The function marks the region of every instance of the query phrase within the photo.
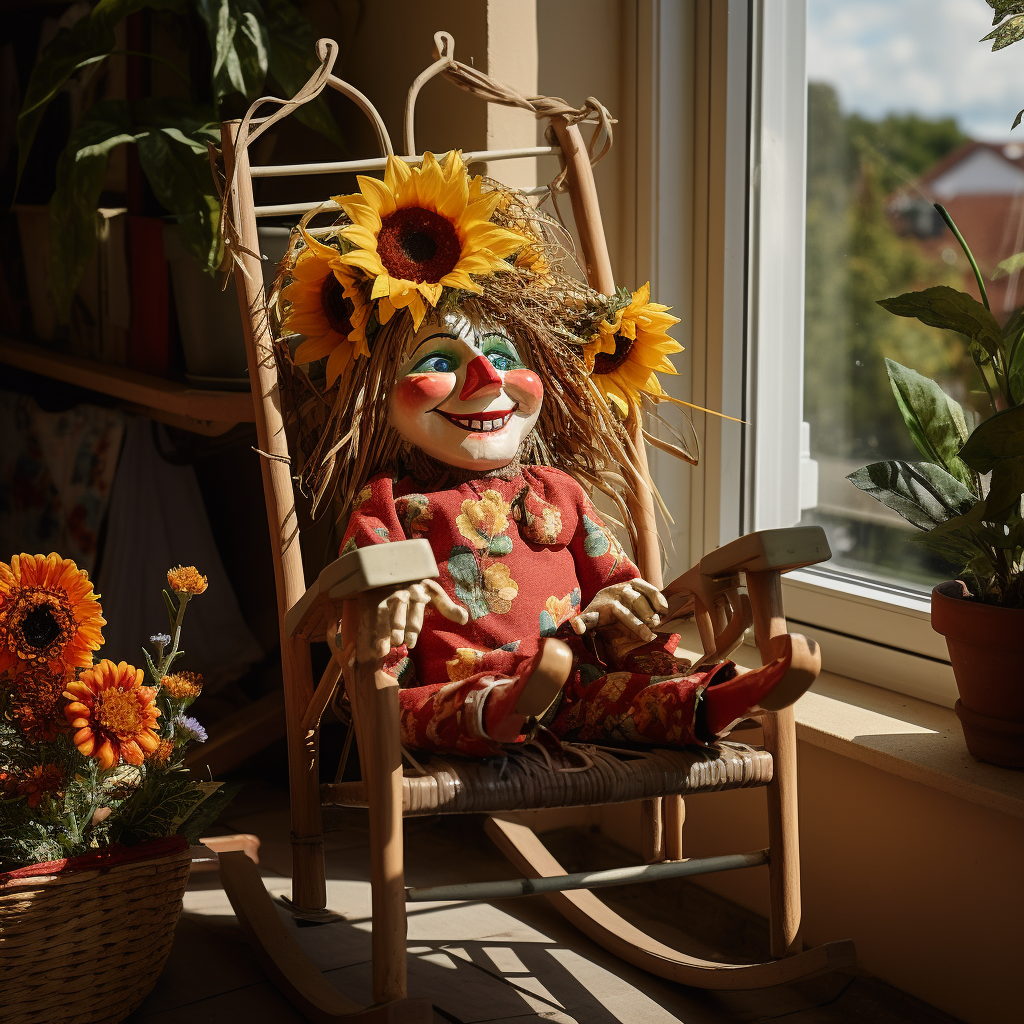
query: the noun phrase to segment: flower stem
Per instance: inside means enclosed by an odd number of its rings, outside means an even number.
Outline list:
[[[186,607],[191,595],[186,592],[182,592],[178,594],[179,603],[175,623],[173,629],[173,635],[171,651],[161,662],[159,669],[161,679],[166,675],[169,668],[173,666],[173,662],[177,654],[178,650],[182,625]]]
[[[989,300],[981,273],[973,254],[949,213],[941,204],[935,203],[934,207],[954,235],[968,259],[974,273],[983,303],[987,309],[991,312]]]

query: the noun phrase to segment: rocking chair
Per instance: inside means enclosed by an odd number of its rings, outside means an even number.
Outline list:
[[[406,980],[406,902],[442,900],[484,900],[539,892],[593,940],[634,965],[687,986],[744,990],[782,983],[854,964],[853,943],[841,941],[801,952],[795,725],[792,709],[763,714],[764,748],[724,740],[711,748],[611,750],[567,743],[545,771],[526,755],[510,755],[499,772],[492,761],[432,756],[405,770],[398,728],[398,683],[366,652],[381,590],[438,575],[428,542],[415,539],[355,550],[331,563],[308,590],[304,581],[288,440],[289,430],[259,260],[257,217],[305,213],[318,203],[255,208],[253,178],[382,169],[385,159],[302,165],[250,167],[245,143],[329,85],[358,104],[375,125],[384,155],[393,152],[384,125],[366,97],[331,74],[337,44],[322,39],[317,48],[323,66],[300,93],[265,121],[225,122],[222,131],[229,214],[235,230],[235,279],[244,323],[277,585],[289,761],[294,911],[310,917],[325,911],[326,889],[321,804],[368,809],[370,828],[374,1008],[360,1008],[331,986],[299,949],[281,922],[252,864],[243,854],[222,854],[221,875],[239,921],[272,980],[312,1020],[431,1020],[429,1002],[408,998]],[[649,937],[617,915],[589,890],[602,886],[761,865],[769,865],[772,961],[752,964],[718,963],[683,954]],[[779,575],[830,557],[820,528],[794,528],[753,533],[714,551],[664,590],[671,599],[689,596],[708,663],[726,658],[751,624],[763,662],[768,662],[786,634]],[[528,99],[454,60],[451,36],[435,35],[437,59],[412,85],[405,116],[405,160],[418,163],[413,135],[416,96],[424,83],[438,74],[490,101],[522,106],[550,119],[551,147],[464,154],[465,162],[560,154],[590,285],[608,295],[614,287],[591,165],[578,125],[598,113],[539,96]],[[487,832],[525,877],[514,881],[406,889],[403,868],[403,816],[484,812]],[[533,808],[605,804],[643,799],[646,864],[583,875],[567,874],[516,812]],[[682,858],[683,797],[690,794],[755,785],[767,790],[770,847],[765,851],[699,860]],[[341,684],[350,700],[363,781],[319,784],[319,720]],[[638,535],[635,558],[646,580],[663,586],[650,481],[632,479],[632,512]],[[817,675],[821,662],[813,642],[792,636],[795,669]],[[326,640],[333,656],[318,685],[314,686],[309,644]],[[642,426],[636,417],[628,424],[646,474]]]

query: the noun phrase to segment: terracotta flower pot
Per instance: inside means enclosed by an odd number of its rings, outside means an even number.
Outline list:
[[[967,599],[967,590],[959,580],[937,585],[932,591],[931,622],[934,629],[945,637],[960,696],[955,706],[970,753],[978,759],[1006,767],[1024,767],[1024,609],[1002,608]]]

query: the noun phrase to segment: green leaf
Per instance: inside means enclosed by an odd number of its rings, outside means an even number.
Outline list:
[[[997,279],[1017,272],[1024,268],[1024,252],[1019,252],[999,262],[991,275],[992,279]],[[1015,123],[1013,127],[1017,127]]]
[[[853,484],[894,510],[918,529],[929,530],[950,519],[966,512],[978,502],[978,498],[958,480],[943,469],[930,463],[912,463],[900,461],[890,461],[870,465],[846,476]]]
[[[456,595],[468,609],[472,618],[477,619],[490,613],[484,596],[482,575],[476,556],[468,547],[460,545],[452,548],[447,564],[449,573],[456,585]]]
[[[74,291],[95,249],[97,230],[97,207],[111,150],[121,144],[135,142],[135,136],[127,103],[119,100],[105,100],[96,104],[87,111],[72,134],[57,163],[56,189],[49,206],[52,240],[52,284],[58,311],[63,319],[68,316]]]
[[[610,542],[607,533],[596,523],[588,517],[583,515],[583,524],[585,532],[584,547],[585,554],[592,558],[597,558],[607,553],[610,548]]]
[[[218,229],[220,204],[215,192],[206,142],[219,142],[219,128],[213,127],[214,111],[201,109],[180,98],[164,98],[141,101],[135,108],[140,130],[137,141],[141,165],[158,201],[177,218],[182,245],[203,267],[212,273],[220,264],[222,255]]]
[[[987,473],[993,470],[1000,460],[1013,459],[1024,456],[1024,406],[1018,406],[996,414],[978,426],[960,451],[960,458],[979,473]]]
[[[1020,14],[1008,19],[979,41],[993,40],[992,51],[996,51],[1012,44],[1024,37],[1024,14]]]
[[[62,28],[40,53],[33,66],[16,126],[16,136],[19,150],[17,176],[19,182],[36,133],[49,104],[76,71],[105,58],[116,47],[115,28],[127,16],[145,7],[166,7],[175,5],[150,3],[145,0],[99,0],[90,12],[69,28]]]
[[[511,553],[513,546],[511,538],[506,535],[500,535],[492,538],[489,542],[487,552],[490,557],[501,557]]]
[[[307,81],[319,65],[315,49],[317,35],[308,19],[288,0],[263,0],[269,39],[269,71],[281,88],[283,96],[293,96]],[[297,119],[326,137],[340,149],[344,151],[344,142],[337,124],[331,115],[324,95],[296,109],[294,113]]]
[[[191,813],[178,828],[178,832],[184,836],[191,846],[197,844],[203,835],[222,813],[243,787],[242,782],[229,782],[225,783],[208,783],[203,785],[216,787]]]
[[[979,344],[991,355],[999,352],[1002,340],[1002,333],[996,320],[989,310],[971,296],[948,286],[942,285],[877,301],[879,305],[896,315],[915,318],[928,325],[961,333]]]
[[[268,52],[269,40],[262,7],[257,0],[194,0],[196,10],[205,23],[213,58],[212,83],[215,102],[218,106],[224,97],[237,91],[251,101],[263,90],[268,70]]]
[[[970,434],[962,408],[931,380],[887,357],[885,361],[891,386],[901,414],[915,445],[926,460],[941,466],[970,490],[975,489],[972,473],[957,455]]]
[[[1007,360],[1006,373],[1009,398],[1013,404],[1021,404],[1024,400],[1024,307],[1016,311],[1004,328],[1004,336],[1006,340]]]
[[[1024,495],[1024,457],[1001,459],[993,466],[989,492],[985,500],[984,517],[986,521],[1003,525],[1009,525],[1008,521],[1020,517],[1021,500]]]
[[[178,608],[173,597],[169,591],[165,589],[162,593],[164,601],[168,614],[172,633],[176,624]]]
[[[998,24],[1001,20],[1009,15],[1020,13],[1024,13],[1024,0],[985,0],[994,12],[992,25]]]

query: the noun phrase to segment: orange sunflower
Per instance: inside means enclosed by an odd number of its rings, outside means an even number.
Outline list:
[[[284,331],[305,335],[305,340],[295,349],[294,362],[307,363],[327,357],[326,380],[328,387],[346,372],[354,359],[370,355],[366,334],[371,309],[362,296],[354,273],[340,262],[341,253],[336,249],[318,242],[304,232],[307,248],[300,254],[290,272],[292,282],[281,292],[281,298],[289,304],[282,324]]]
[[[60,661],[69,666],[88,666],[92,664],[92,653],[104,643],[100,628],[105,624],[100,605],[87,572],[79,569],[74,562],[55,553],[46,556],[23,554],[12,556],[10,564],[0,562],[0,673],[22,662],[38,660]]]
[[[169,588],[178,594],[201,595],[208,589],[208,580],[206,576],[199,573],[195,566],[178,566],[167,571],[167,579]]]
[[[630,304],[616,312],[614,321],[602,321],[598,326],[598,334],[583,350],[585,361],[595,384],[624,417],[630,408],[639,406],[641,392],[658,399],[664,395],[656,371],[672,374],[678,373],[667,357],[684,349],[665,332],[680,320],[666,312],[670,307],[650,301],[650,287],[649,282],[632,294]]]
[[[421,167],[412,167],[402,159],[388,157],[384,180],[359,175],[360,193],[334,198],[353,222],[338,232],[353,248],[339,256],[341,264],[361,270],[372,282],[371,300],[379,300],[379,321],[386,324],[397,309],[408,308],[418,330],[429,306],[437,305],[445,286],[479,294],[483,287],[470,275],[486,275],[510,268],[504,259],[523,247],[523,236],[490,222],[501,196],[497,189],[483,194],[479,177],[471,180],[459,153],[450,151],[442,167],[431,153],[425,153]]]
[[[59,663],[36,661],[23,663],[13,678],[12,693],[9,708],[11,714],[20,730],[31,740],[37,742],[50,742],[59,734],[68,730],[63,711],[65,688],[74,677],[74,671]]]
[[[124,662],[118,664],[104,658],[94,667],[83,672],[77,681],[69,683],[65,695],[70,701],[64,712],[74,732],[73,741],[82,755],[94,757],[105,770],[123,761],[135,765],[142,765],[145,754],[153,751],[160,745],[155,726],[160,713],[155,703],[156,689],[142,685],[144,676],[142,671]]]

